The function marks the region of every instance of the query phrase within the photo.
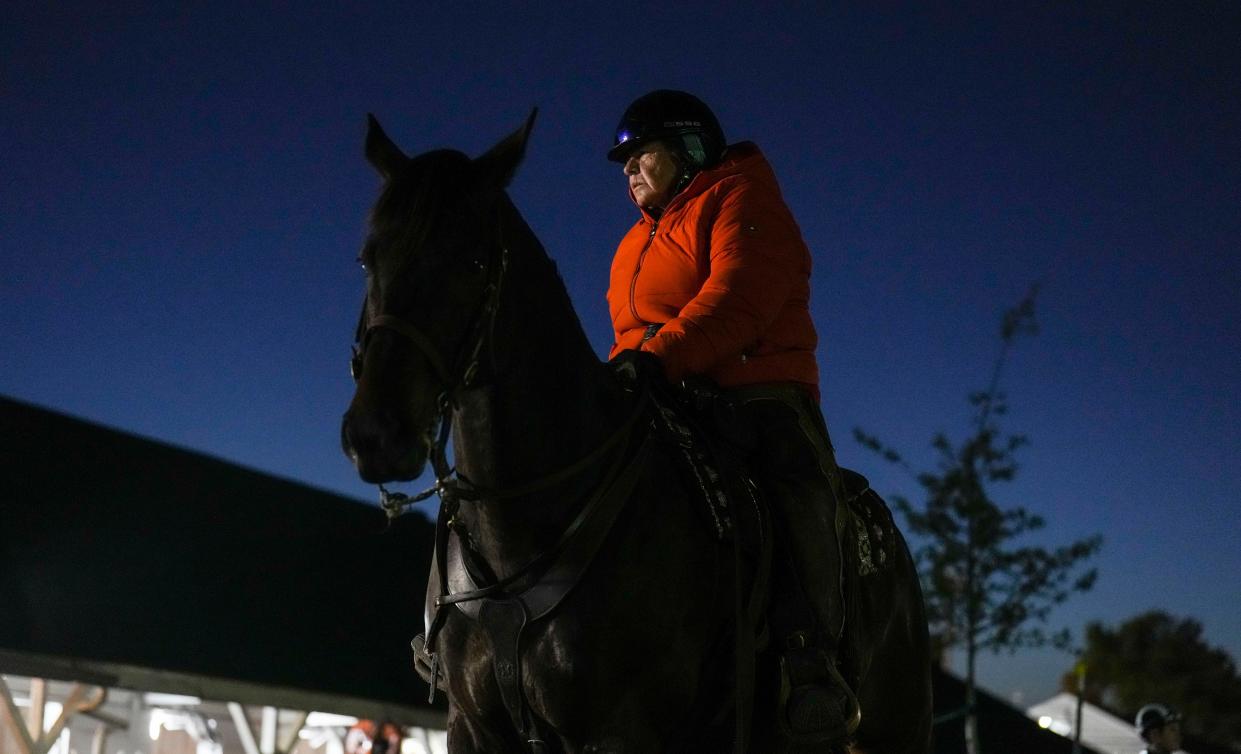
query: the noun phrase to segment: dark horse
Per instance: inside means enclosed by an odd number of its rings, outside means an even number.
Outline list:
[[[445,523],[470,556],[478,581],[520,582],[535,564],[548,571],[549,556],[574,547],[567,532],[589,528],[582,510],[609,506],[598,489],[622,490],[610,524],[573,586],[539,621],[518,610],[519,642],[499,640],[468,615],[465,604],[445,604],[435,651],[449,699],[448,741],[453,754],[531,751],[613,753],[776,751],[767,731],[756,721],[749,745],[737,746],[733,708],[735,625],[734,551],[706,523],[698,490],[688,488],[679,460],[641,440],[648,422],[633,420],[646,402],[622,388],[588,343],[554,265],[505,192],[525,152],[531,121],[476,160],[448,149],[407,158],[371,118],[365,156],[385,179],[360,259],[367,271],[367,291],[355,361],[356,393],[342,423],[342,443],[364,481],[376,483],[417,478],[430,457],[440,477],[452,476],[442,458],[444,422],[451,422],[456,481],[466,489]],[[841,536],[849,561],[845,675],[855,683],[864,715],[848,750],[900,754],[927,751],[931,706],[926,628],[916,576],[906,547],[880,500],[870,519],[854,518]],[[441,565],[449,550],[436,548]]]

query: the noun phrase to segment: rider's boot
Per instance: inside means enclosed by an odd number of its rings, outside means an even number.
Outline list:
[[[781,658],[782,704],[779,723],[790,740],[802,742],[838,741],[852,735],[860,719],[860,709],[855,695],[840,673],[838,652],[843,630],[844,616],[841,577],[841,557],[835,525],[836,500],[829,484],[817,484],[813,495],[806,484],[797,499],[781,501],[795,567],[816,623],[813,630],[796,631],[786,639],[786,649]]]

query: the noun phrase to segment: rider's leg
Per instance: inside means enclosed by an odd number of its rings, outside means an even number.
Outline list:
[[[807,393],[795,386],[743,388],[729,394],[740,424],[747,428],[753,444],[750,450],[764,488],[785,524],[792,558],[816,624],[804,627],[805,647],[791,647],[787,659],[795,692],[808,702],[788,711],[790,716],[801,715],[801,721],[791,720],[797,728],[850,732],[856,703],[836,669],[837,649],[843,628],[844,614],[841,587],[841,557],[836,528],[836,514],[842,490],[840,475],[821,413]],[[795,636],[792,643],[803,643],[800,636]]]

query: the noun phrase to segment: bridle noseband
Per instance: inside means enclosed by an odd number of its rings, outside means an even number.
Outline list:
[[[360,378],[365,347],[371,333],[380,328],[388,328],[408,338],[428,361],[440,382],[447,385],[453,382],[437,346],[413,324],[399,317],[392,315],[380,315],[366,323],[365,302],[362,319],[359,324],[359,338],[353,349],[351,364],[351,372],[355,382]]]

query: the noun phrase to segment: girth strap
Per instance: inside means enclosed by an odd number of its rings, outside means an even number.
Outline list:
[[[494,598],[481,601],[479,621],[487,633],[492,645],[494,673],[504,705],[514,726],[533,754],[539,754],[546,750],[546,742],[541,738],[533,721],[522,689],[521,648],[521,637],[528,618],[526,607],[520,599],[500,600]]]

